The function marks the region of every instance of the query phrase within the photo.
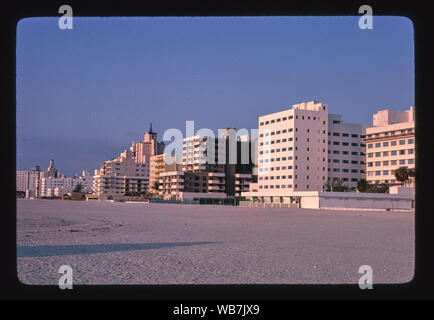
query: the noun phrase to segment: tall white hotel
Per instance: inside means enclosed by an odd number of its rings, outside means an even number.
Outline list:
[[[323,185],[327,182],[328,150],[328,104],[312,101],[293,105],[291,109],[259,117],[258,162],[258,192],[276,189],[285,189],[289,191],[300,191],[321,190]]]
[[[291,109],[259,117],[258,162],[258,192],[262,195],[276,195],[296,191],[318,191],[323,189],[324,184],[333,179],[340,178],[348,187],[355,187],[358,180],[365,177],[364,166],[364,157],[365,147],[362,141],[365,126],[356,124],[349,124],[343,123],[339,115],[328,114],[328,105],[321,102],[311,101],[293,105]]]

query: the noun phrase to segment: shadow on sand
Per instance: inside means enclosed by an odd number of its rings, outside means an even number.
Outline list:
[[[104,253],[124,251],[141,250],[155,249],[188,246],[212,244],[217,242],[170,242],[166,243],[152,243],[134,244],[136,243],[128,244],[106,244],[84,245],[56,245],[52,246],[48,245],[40,246],[17,246],[17,258],[28,257],[36,257],[59,256],[66,255],[89,254]]]

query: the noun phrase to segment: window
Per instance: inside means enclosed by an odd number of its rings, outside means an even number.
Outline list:
[[[396,146],[397,145],[397,141],[391,141],[391,146]]]
[[[408,149],[408,154],[414,154],[414,149]]]
[[[389,161],[383,161],[383,166],[388,166],[389,165]]]
[[[399,145],[404,145],[405,144],[405,140],[400,140],[399,143]]]
[[[380,166],[381,164],[380,160],[379,162],[378,160],[376,163],[375,161],[375,166]]]
[[[391,165],[396,165],[397,164],[397,160],[392,160],[391,163]]]
[[[408,164],[414,164],[414,159],[408,159]]]
[[[358,138],[358,134],[351,134],[351,137],[354,138]]]
[[[388,147],[389,145],[389,143],[387,142],[383,142],[383,147]]]
[[[368,148],[373,148],[373,144],[368,144]]]
[[[414,144],[414,139],[408,139],[408,144]]]
[[[381,156],[381,152],[376,152],[375,155],[375,157],[380,157]]]
[[[264,122],[262,122],[261,121],[260,126],[263,126],[264,124]]]
[[[334,132],[333,135],[334,136],[340,136],[340,133],[338,133]]]
[[[381,147],[381,143],[376,143],[375,146],[377,148]]]
[[[399,164],[401,165],[405,164],[405,160],[399,160]]]
[[[396,150],[392,150],[394,151],[391,151],[391,156],[396,156],[397,155],[397,151]]]
[[[384,153],[383,151],[383,156],[388,156],[389,154],[388,150],[387,152],[386,150]]]
[[[345,137],[349,137],[349,134],[347,133],[343,133],[342,136]]]
[[[375,175],[378,176],[382,175],[381,174],[381,171],[375,171]]]
[[[351,146],[356,147],[358,146],[358,143],[351,143]]]
[[[399,150],[399,155],[405,155],[405,150]]]
[[[384,170],[383,173],[383,175],[389,175],[389,171],[388,170]]]

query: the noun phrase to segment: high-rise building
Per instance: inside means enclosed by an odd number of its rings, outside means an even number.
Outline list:
[[[28,196],[34,196],[35,191],[37,187],[37,183],[39,178],[40,172],[40,166],[36,166],[31,169],[32,170],[22,171],[16,171],[16,191],[27,192]]]
[[[160,154],[151,156],[150,161],[150,167],[149,188],[150,192],[157,195],[160,191],[159,187],[160,173],[165,172],[182,171],[182,165],[176,162],[176,155],[164,154]]]
[[[415,133],[414,106],[411,106],[409,110],[404,111],[392,110],[382,110],[373,115],[373,126],[366,128],[366,137],[362,140],[366,145],[366,180],[370,183],[376,183],[397,184],[395,176],[395,170],[400,167],[415,168]]]
[[[359,124],[343,123],[341,115],[329,114],[328,117],[328,181],[332,186],[338,179],[344,185],[351,189],[355,189],[358,181],[365,178],[365,145],[362,140],[367,126]]]
[[[124,150],[119,157],[109,161],[105,161],[100,169],[95,171],[94,184],[94,192],[102,197],[118,197],[130,194],[145,193],[149,192],[150,167],[151,157],[155,156],[162,145],[157,142],[157,133],[152,131],[152,125],[151,123],[149,131],[145,133],[143,141],[139,142],[133,141],[129,149]]]
[[[291,109],[259,117],[258,162],[258,191],[263,193],[269,191],[279,190],[290,191],[303,191],[320,190],[327,181],[328,171],[328,105],[321,102],[311,101],[293,105]]]

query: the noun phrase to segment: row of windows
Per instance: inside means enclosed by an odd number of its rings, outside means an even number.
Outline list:
[[[277,161],[275,162],[282,161],[291,160],[294,158],[291,156],[287,157],[285,157],[279,158],[281,157],[276,158],[266,159],[261,159],[260,158],[259,163],[269,162],[273,162]],[[296,155],[295,159],[297,160],[298,158]]]
[[[351,135],[351,138],[363,138],[366,136],[362,135],[354,134],[345,133],[341,133],[333,132],[334,133],[328,132],[328,135],[331,136],[331,135],[335,136],[350,137]]]
[[[284,117],[271,120],[268,120],[264,122],[260,122],[260,126],[276,123],[293,119],[293,118],[292,114],[291,116]],[[307,115],[307,120],[311,120],[311,119],[320,121],[320,117],[312,116],[314,117],[308,116]],[[300,119],[305,120],[305,116],[303,114]],[[299,119],[299,117],[297,114],[294,118]],[[323,121],[323,125],[325,125],[325,121]]]
[[[381,157],[381,156],[385,157],[391,155],[389,156],[403,155],[407,154],[411,155],[414,154],[414,149],[406,149],[408,150],[403,149],[401,150],[393,150],[389,152],[389,151],[380,152],[372,153],[368,153],[368,158],[373,158],[375,154],[375,157]]]
[[[358,147],[359,145],[358,143],[354,143],[344,142],[341,143],[337,141],[328,141],[328,144],[331,145],[331,144],[335,145],[350,146],[350,145],[354,147]],[[364,144],[360,144],[361,147],[365,147],[365,145]]]
[[[374,144],[372,143],[368,144],[368,148],[373,148],[375,144],[375,148],[378,148],[382,146],[382,147],[395,146],[397,145],[397,141],[390,141],[390,145],[389,142],[385,142],[381,143],[379,142]],[[406,140],[404,139],[400,140],[399,141],[399,145],[404,145],[406,144]],[[407,142],[407,144],[414,144],[414,139],[408,139]]]
[[[365,162],[363,161],[359,161],[353,160],[349,161],[349,160],[331,159],[328,159],[329,164],[330,162],[337,163],[349,164],[351,161],[351,164],[365,164]]]
[[[294,129],[292,128],[288,128],[290,129],[285,129],[276,131],[266,132],[262,134],[259,135],[260,138],[268,136],[270,136],[288,133],[294,132]],[[298,128],[295,128],[295,132],[298,132]],[[307,133],[310,133],[310,129],[307,129]],[[323,130],[323,134],[325,134],[325,130]],[[318,133],[320,133],[320,130],[318,130]]]
[[[406,159],[402,159],[400,160],[382,161],[372,162],[368,162],[368,167],[373,167],[375,163],[375,166],[379,166],[383,165],[384,166],[388,166],[389,164],[389,162],[391,166],[399,164],[399,165],[410,164],[414,164],[414,159],[410,159],[404,160]]]
[[[363,170],[352,169],[352,170],[347,169],[333,168],[332,171],[335,172],[339,172],[350,173],[348,172],[355,173],[364,173],[362,172]],[[330,172],[330,167],[329,170]]]
[[[368,139],[374,137],[382,137],[393,136],[398,134],[413,133],[413,129],[402,129],[404,130],[391,131],[382,133],[368,134],[367,137]]]
[[[361,156],[366,155],[362,152],[351,152],[351,153],[348,151],[342,151],[342,152],[338,150],[328,150],[328,153],[331,154],[338,154],[349,155],[349,154],[357,156],[358,155],[363,155]]]
[[[273,167],[267,168],[269,167],[260,168],[258,169],[260,173],[261,172],[275,171],[280,170],[292,170],[293,168],[292,166],[287,166],[289,167],[283,166],[281,167]],[[306,166],[306,170],[310,170],[310,166]],[[297,167],[299,166],[295,165],[294,169],[296,170],[299,168]],[[325,167],[323,167],[322,170],[325,171]]]
[[[367,174],[369,176],[379,176],[383,175],[387,176],[389,175],[393,175],[395,174],[395,170],[379,170],[377,171],[368,171]]]
[[[287,175],[289,176],[283,175],[281,176],[269,176],[259,177],[259,180],[272,180],[277,179],[275,180],[284,179],[292,179],[292,175]]]

